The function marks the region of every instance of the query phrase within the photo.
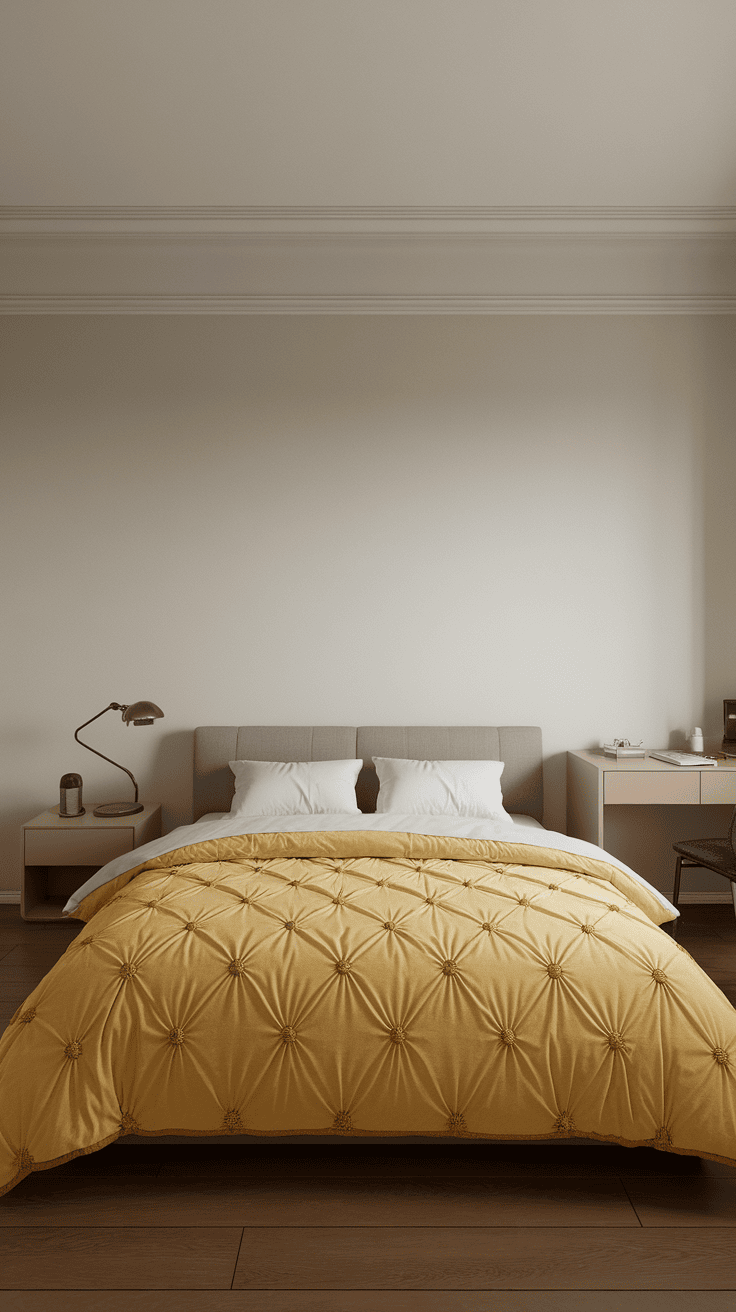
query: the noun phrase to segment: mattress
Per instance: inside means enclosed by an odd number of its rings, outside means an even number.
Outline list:
[[[360,814],[344,817],[302,816],[252,823],[230,815],[198,822],[111,863],[70,901],[85,928],[17,1012],[0,1043],[0,1192],[29,1174],[103,1147],[123,1135],[422,1137],[517,1140],[581,1137],[736,1162],[736,1010],[693,960],[661,927],[677,915],[663,896],[603,851],[535,825]]]

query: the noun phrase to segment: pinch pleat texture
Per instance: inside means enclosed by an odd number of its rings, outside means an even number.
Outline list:
[[[695,962],[654,922],[662,910],[647,891],[603,861],[517,845],[412,835],[250,835],[204,843],[157,858],[95,893],[83,911],[90,923],[19,1009],[0,1042],[0,1192],[30,1172],[103,1146],[122,1134],[257,1135],[412,1135],[528,1139],[580,1135],[736,1161],[736,1011]]]

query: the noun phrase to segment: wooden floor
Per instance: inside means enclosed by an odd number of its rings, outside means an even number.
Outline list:
[[[256,1312],[514,1312],[660,1312],[736,1310],[736,1168],[642,1149],[561,1145],[480,1146],[460,1141],[454,1145],[366,1147],[342,1140],[326,1146],[113,1146],[54,1170],[31,1175],[0,1202],[0,1304],[4,1311],[207,1312],[229,1309]],[[0,907],[0,1029],[82,926],[24,924],[15,907]],[[686,907],[679,939],[736,1005],[736,921],[730,906]]]

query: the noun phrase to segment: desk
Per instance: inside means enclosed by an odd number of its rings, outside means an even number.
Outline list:
[[[575,751],[567,753],[567,834],[594,843],[607,850],[605,808],[614,805],[693,806],[736,805],[736,761],[719,761],[717,766],[694,768],[673,766],[649,757],[619,761],[601,751]]]

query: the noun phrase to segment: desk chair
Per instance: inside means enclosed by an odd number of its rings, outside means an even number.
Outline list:
[[[703,867],[722,875],[730,880],[735,914],[736,912],[736,808],[734,806],[727,839],[704,839],[674,843],[673,849],[677,855],[672,903],[677,909],[680,889],[681,873],[683,867]]]

